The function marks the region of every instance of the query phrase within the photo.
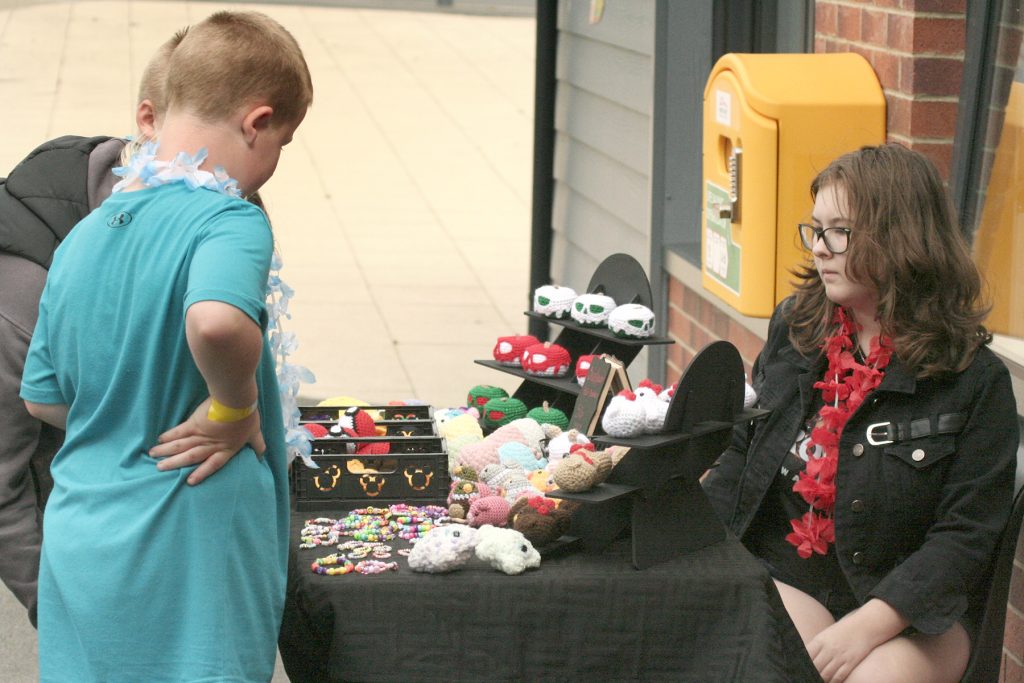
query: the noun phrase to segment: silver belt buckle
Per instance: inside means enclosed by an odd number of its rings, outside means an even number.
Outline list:
[[[888,436],[888,432],[885,432],[884,437],[877,438],[872,434],[875,429],[890,427],[891,423],[889,422],[881,422],[868,425],[866,432],[866,436],[868,443],[874,446],[879,446],[894,443],[892,439],[885,438]]]

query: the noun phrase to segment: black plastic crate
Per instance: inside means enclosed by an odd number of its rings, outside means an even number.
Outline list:
[[[421,452],[399,452],[405,445],[403,439],[391,441],[392,452],[387,454],[314,453],[313,458],[320,467],[316,469],[307,468],[299,460],[294,463],[292,469],[292,486],[297,510],[342,509],[372,505],[377,506],[402,502],[418,504],[445,504],[450,482],[448,471],[448,457],[444,448]],[[358,439],[353,441],[363,443],[380,440]]]
[[[382,420],[374,422],[376,426],[386,428],[386,435],[380,438],[403,437],[438,436],[436,424],[433,420]],[[331,427],[336,426],[337,420],[330,421],[312,420],[303,420],[299,424],[319,424],[329,431]]]
[[[433,420],[433,407],[429,405],[372,405],[370,406],[358,406],[369,412],[379,415],[382,421],[423,420]],[[300,422],[337,422],[340,415],[346,410],[347,406],[299,406]]]

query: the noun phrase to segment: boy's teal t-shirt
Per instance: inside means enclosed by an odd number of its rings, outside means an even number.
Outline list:
[[[68,404],[67,436],[51,467],[55,486],[45,513],[39,588],[40,671],[43,680],[268,680],[272,674],[276,640],[283,605],[287,555],[288,509],[284,431],[274,366],[266,341],[257,374],[260,414],[268,452],[260,459],[247,446],[219,471],[194,488],[184,482],[192,467],[160,473],[148,452],[162,432],[184,421],[209,394],[185,338],[185,313],[193,302],[212,300],[232,304],[266,329],[265,291],[274,240],[264,213],[248,202],[178,183],[113,195],[72,231],[57,251],[40,304],[39,318],[25,367],[21,396],[30,402]]]

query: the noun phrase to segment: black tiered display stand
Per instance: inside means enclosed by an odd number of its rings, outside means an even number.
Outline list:
[[[584,505],[573,515],[573,531],[588,549],[601,549],[626,530],[631,533],[633,565],[641,569],[725,539],[725,531],[700,486],[699,479],[727,447],[733,425],[768,415],[766,410],[743,409],[744,377],[742,361],[736,348],[728,342],[718,341],[707,346],[694,358],[681,379],[671,402],[662,433],[625,439],[602,436],[593,437],[598,444],[628,446],[629,450],[611,472],[606,483],[584,493],[549,492],[547,496],[578,501]]]
[[[745,378],[742,361],[736,347],[721,340],[705,347],[686,369],[671,400],[663,430],[659,434],[623,439],[596,434],[590,436],[600,445],[618,445],[630,447],[603,484],[583,493],[552,491],[546,496],[581,502],[581,507],[573,516],[572,538],[563,537],[559,549],[577,541],[589,550],[601,550],[623,533],[631,533],[634,565],[639,570],[724,539],[726,533],[700,486],[699,479],[727,447],[733,425],[766,416],[768,411],[743,408]],[[612,354],[627,367],[645,345],[673,343],[670,338],[655,336],[637,340],[619,338],[605,328],[586,328],[569,319],[550,319],[531,312],[526,314],[563,327],[554,342],[566,348],[574,359],[583,354]],[[653,309],[650,285],[641,265],[627,254],[614,254],[600,264],[588,285],[588,293],[605,293],[619,304],[638,303]],[[517,376],[525,380],[513,395],[528,405],[539,405],[544,401],[570,414],[581,388],[574,378],[560,379],[537,377],[493,361],[479,360],[480,364]]]
[[[587,328],[567,316],[563,319],[553,319],[530,311],[527,316],[540,319],[560,327],[561,331],[552,342],[566,348],[573,360],[582,355],[595,354],[607,354],[615,356],[626,368],[646,345],[671,344],[673,340],[664,336],[656,336],[640,339],[618,337],[606,328]],[[610,297],[618,304],[637,303],[653,309],[650,285],[642,266],[631,256],[624,254],[613,254],[606,259],[597,267],[585,293],[601,293]],[[530,406],[540,406],[544,401],[568,414],[572,413],[575,400],[581,389],[572,371],[566,378],[554,378],[531,375],[519,368],[506,366],[492,360],[476,360],[477,363],[518,377],[525,380],[512,395]]]

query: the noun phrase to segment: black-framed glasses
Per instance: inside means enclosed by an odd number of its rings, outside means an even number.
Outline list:
[[[823,239],[826,247],[832,254],[841,254],[848,249],[851,231],[849,228],[842,227],[820,228],[810,224],[800,223],[798,229],[802,243],[809,250],[813,250],[814,244],[818,238]]]

